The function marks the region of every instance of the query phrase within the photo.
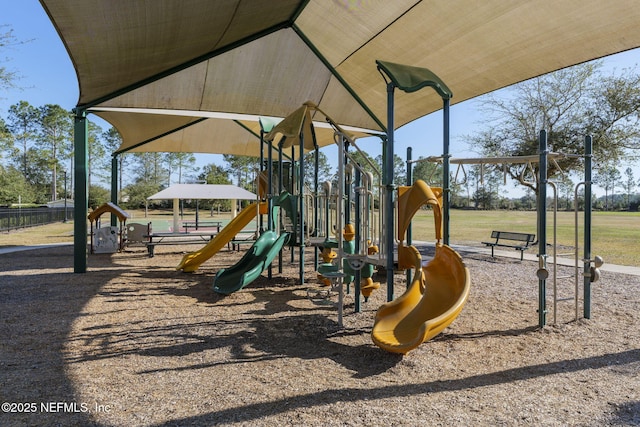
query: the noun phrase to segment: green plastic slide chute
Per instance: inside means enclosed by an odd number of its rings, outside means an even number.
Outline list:
[[[245,287],[259,277],[262,273],[272,262],[276,256],[291,237],[289,233],[283,233],[279,235],[275,231],[267,230],[257,239],[253,245],[236,264],[226,269],[219,270],[215,277],[213,285],[213,291],[217,293],[228,295]],[[296,199],[292,196],[284,190],[280,195],[276,196],[273,200],[272,215],[275,227],[280,207],[282,207],[288,213],[296,205],[291,201]]]
[[[287,233],[283,233],[278,236],[276,232],[272,231],[265,231],[256,241],[250,250],[245,253],[238,263],[227,269],[221,269],[215,277],[213,287],[214,292],[227,295],[239,290],[245,287],[259,277],[264,270],[268,267],[279,252],[289,237]]]

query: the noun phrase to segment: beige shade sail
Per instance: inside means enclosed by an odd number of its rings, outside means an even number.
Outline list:
[[[265,133],[277,125],[279,130],[284,126],[298,126],[298,134],[304,118],[310,119],[310,111],[317,111],[304,105],[285,118],[268,117],[223,113],[210,113],[176,110],[157,110],[130,108],[98,108],[92,109],[119,129],[123,128],[130,129],[130,138],[122,143],[116,152],[178,152],[228,154],[258,157],[260,153],[260,137],[261,127],[265,128]],[[335,125],[331,125],[321,111],[316,117],[322,121],[313,123],[316,145],[321,148],[334,143]],[[375,136],[381,133],[349,127],[339,129],[353,138]],[[275,132],[268,139],[274,148],[273,157],[277,156],[277,149],[285,133]],[[285,148],[289,148],[298,141],[298,137],[288,132]],[[307,127],[305,150],[314,149],[312,138]],[[291,152],[287,151],[285,155],[291,159]],[[310,127],[311,121],[307,120],[306,124]],[[266,146],[263,155],[267,155]],[[296,152],[294,158],[300,153]]]
[[[133,108],[234,113],[284,118],[309,100],[342,125],[380,131],[386,126],[387,85],[376,68],[376,60],[427,68],[437,75],[453,93],[452,104],[552,71],[640,46],[640,9],[636,0],[422,0],[370,0],[366,1],[294,0],[156,0],[152,1],[40,0],[66,46],[77,73],[80,89],[79,108]],[[244,146],[254,142],[231,138],[199,138],[195,143],[185,125],[198,118],[149,119],[141,114],[119,119],[114,112],[95,112],[116,126],[123,137],[125,147],[137,146],[148,151],[167,151],[175,144],[190,150],[197,144],[199,152],[252,152]],[[395,128],[442,108],[442,99],[430,89],[409,93],[396,91]],[[179,134],[164,140],[158,136],[168,135],[174,125]],[[202,132],[206,135],[228,135],[224,130]]]

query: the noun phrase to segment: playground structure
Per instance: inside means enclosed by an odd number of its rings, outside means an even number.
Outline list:
[[[366,298],[380,285],[372,282],[373,266],[363,261],[369,253],[377,253],[370,226],[372,222],[373,193],[371,187],[372,177],[352,162],[348,168],[350,172],[345,174],[345,163],[339,160],[338,185],[337,191],[333,192],[331,183],[325,183],[321,186],[318,180],[318,158],[314,127],[311,117],[312,112],[323,115],[335,131],[334,140],[340,151],[340,159],[346,159],[344,147],[356,146],[352,137],[316,106],[308,102],[277,124],[262,122],[261,141],[268,154],[266,162],[262,153],[260,164],[265,166],[266,197],[267,203],[272,203],[273,195],[283,191],[291,192],[290,197],[280,201],[281,212],[288,213],[281,216],[280,228],[290,235],[288,245],[292,248],[291,257],[294,262],[294,247],[299,248],[300,282],[304,285],[304,263],[306,246],[312,246],[314,250],[314,266],[320,275],[320,281],[338,293],[338,323],[342,327],[342,306],[344,286],[349,290],[349,284],[355,280],[356,311],[360,311],[360,293]],[[316,151],[312,188],[305,181],[305,152]],[[275,174],[272,154],[275,150],[278,154],[277,169]],[[291,150],[290,162],[283,163],[284,151]],[[323,253],[323,264],[319,266],[319,252]],[[352,225],[352,211],[355,215],[355,223]],[[291,175],[285,175],[286,165]],[[364,174],[365,183],[361,185],[361,178]],[[282,266],[282,253],[278,264]],[[269,216],[268,224],[274,223]]]
[[[282,248],[286,242],[291,248],[292,262],[295,247],[299,248],[300,283],[304,284],[305,247],[312,245],[315,250],[315,265],[322,283],[338,294],[338,325],[342,327],[344,289],[354,282],[356,298],[355,310],[360,312],[360,296],[380,286],[371,281],[374,265],[386,266],[387,279],[387,303],[378,310],[371,336],[375,344],[387,351],[405,353],[437,335],[459,315],[469,295],[470,277],[459,254],[449,247],[450,164],[513,162],[525,163],[522,176],[535,160],[539,160],[539,212],[546,212],[547,159],[554,159],[554,153],[548,153],[544,130],[540,135],[540,155],[523,158],[469,159],[451,159],[449,153],[449,100],[453,96],[444,83],[429,70],[377,61],[379,70],[388,86],[388,130],[383,142],[384,171],[376,177],[367,172],[350,157],[348,149],[354,147],[359,150],[353,138],[316,106],[308,102],[276,125],[261,121],[261,158],[260,201],[250,207],[251,214],[241,214],[242,220],[228,226],[202,250],[186,256],[177,268],[192,272],[206,259],[212,256],[256,215],[260,216],[259,222],[262,234],[250,249],[234,267],[218,272],[213,289],[217,292],[227,294],[241,289],[267,269],[278,254],[282,266]],[[444,105],[443,155],[438,159],[443,165],[443,188],[434,190],[419,181],[408,187],[401,187],[397,196],[393,176],[393,94],[396,87],[409,93],[429,86],[442,97]],[[318,179],[318,163],[316,155],[314,191],[310,193],[305,180],[305,153],[317,149],[311,111],[324,115],[326,120],[335,130],[335,141],[339,148],[337,189],[333,192],[331,184],[325,183],[321,194]],[[436,220],[436,255],[423,269],[421,255],[411,244],[410,223],[416,211],[424,204],[432,206]],[[546,281],[548,274],[546,247],[546,216],[538,215],[539,256],[540,326],[546,324]],[[590,260],[590,210],[585,216],[585,317],[588,317],[589,290],[586,283],[597,280],[599,260]],[[408,288],[401,297],[394,299],[394,271],[407,270]],[[379,228],[373,215],[375,178],[379,180]],[[585,156],[585,195],[590,201],[590,154]],[[277,173],[274,173],[273,151],[278,152]],[[289,162],[284,161],[284,151],[291,149]],[[323,264],[318,267],[318,252],[322,250]],[[265,213],[268,229],[263,231]],[[264,148],[268,151],[268,160],[264,159]],[[396,213],[398,224],[397,236],[395,230]],[[394,209],[396,199],[401,207]],[[398,240],[396,265],[396,237]]]
[[[485,165],[500,165],[515,164],[523,165],[518,177],[519,182],[533,188],[538,188],[537,221],[537,236],[539,268],[535,273],[539,281],[538,325],[543,328],[547,323],[547,279],[552,279],[553,324],[557,324],[558,303],[562,301],[573,301],[575,312],[574,320],[578,321],[579,313],[580,280],[583,279],[583,318],[590,318],[591,284],[598,280],[600,273],[598,269],[604,262],[601,256],[591,257],[591,209],[592,203],[591,188],[592,140],[590,136],[585,137],[583,155],[552,152],[548,151],[547,135],[543,129],[539,136],[539,155],[472,158],[451,158],[448,163],[458,165],[454,180],[461,170],[466,180],[464,165],[479,165],[482,179]],[[584,179],[574,187],[574,246],[571,252],[559,253],[557,241],[557,220],[558,198],[556,183],[548,179],[548,168],[553,168],[563,174],[557,160],[570,157],[582,159],[584,163]],[[553,192],[552,223],[552,242],[548,243],[547,222],[546,215],[540,214],[548,210],[546,186],[550,186]],[[574,261],[574,271],[572,275],[558,276],[558,256],[571,256]],[[580,259],[579,194],[579,190],[584,186],[583,257]],[[431,157],[415,160],[411,159],[410,148],[407,152],[407,179],[411,180],[411,165],[417,162],[426,161],[444,164],[445,156]],[[561,297],[558,288],[558,282],[563,279],[572,279],[574,283],[572,297]],[[527,181],[529,175],[533,176],[534,181]],[[552,254],[547,253],[550,245]],[[538,165],[536,173],[534,164]]]
[[[130,215],[114,203],[108,202],[101,205],[91,212],[88,216],[90,223],[90,253],[113,253],[122,250],[126,243],[126,222]],[[107,212],[112,216],[118,219],[119,226],[112,225],[101,227],[101,216]]]
[[[376,177],[365,171],[348,153],[350,147],[358,148],[353,138],[316,106],[308,102],[276,125],[261,121],[261,167],[266,164],[265,174],[261,173],[259,182],[261,203],[266,203],[268,229],[234,267],[218,272],[213,289],[221,293],[230,293],[240,289],[253,280],[279,255],[279,265],[283,265],[281,247],[288,240],[293,262],[294,246],[299,248],[300,283],[304,285],[304,269],[305,249],[314,236],[315,264],[322,282],[338,295],[338,325],[342,327],[344,287],[355,281],[356,311],[360,311],[360,294],[366,297],[380,285],[372,282],[373,265],[387,266],[387,299],[389,303],[380,309],[372,336],[375,343],[385,350],[404,353],[439,333],[458,316],[467,298],[470,284],[469,275],[457,253],[442,243],[440,204],[431,189],[421,184],[405,192],[405,217],[399,217],[398,267],[395,263],[395,221],[393,171],[393,104],[391,95],[389,106],[389,129],[385,140],[385,170],[381,174],[373,164]],[[331,184],[323,184],[324,198],[319,197],[318,168],[317,155],[315,165],[314,197],[305,196],[305,151],[317,150],[311,111],[322,114],[335,131],[334,139],[339,149],[337,191],[331,192]],[[434,205],[438,213],[436,228],[436,257],[423,270],[415,249],[403,244],[405,233],[417,209],[425,203]],[[200,251],[186,256],[178,268],[189,272],[220,249],[222,242],[230,240],[230,235],[215,239]],[[379,62],[379,69],[391,77],[392,84],[407,90],[418,90],[398,83],[395,75],[417,73],[423,79],[425,70]],[[404,296],[393,302],[395,268],[414,270],[415,276]],[[428,83],[420,82],[417,87],[432,86],[444,97],[446,106],[451,95],[445,85],[431,73],[427,71]],[[286,214],[287,222],[281,214],[279,223],[275,219],[275,194],[287,194],[282,191],[290,191],[290,195],[279,199],[277,203]],[[378,228],[373,214],[375,177],[379,199]],[[284,151],[291,149],[289,168],[290,175],[284,175]],[[278,153],[277,176],[273,171],[273,149]],[[318,252],[321,248],[324,264],[318,268]],[[229,225],[220,233],[232,235],[239,225],[225,232]],[[448,237],[446,214],[444,218],[445,242]],[[312,209],[305,205],[305,200],[315,200]],[[320,200],[324,202],[324,219],[320,214]],[[332,225],[331,204],[336,208]],[[441,197],[448,196],[446,185]],[[264,161],[265,147],[269,157]],[[279,226],[281,236],[274,231]]]
[[[317,268],[320,280],[338,294],[338,324],[342,326],[343,286],[350,294],[350,284],[354,282],[355,312],[361,311],[361,295],[366,302],[373,291],[379,289],[380,284],[372,280],[375,265],[380,265],[382,258],[379,246],[384,240],[381,235],[382,225],[382,198],[382,177],[376,165],[369,164],[370,173],[349,154],[350,147],[362,153],[355,140],[330,118],[326,115],[327,121],[335,130],[335,139],[338,149],[338,170],[335,188],[329,182],[323,183],[323,193],[316,199],[319,206],[318,230],[313,239],[313,245],[322,249],[325,263]],[[335,256],[331,256],[333,249],[337,249]],[[369,161],[365,154],[362,158]]]
[[[385,185],[387,189],[385,216],[387,247],[387,279],[389,301],[393,300],[393,265],[392,252],[393,238],[392,231],[394,215],[392,202],[394,194],[393,171],[393,162],[389,160],[394,157],[394,90],[398,88],[408,93],[414,92],[425,87],[432,87],[443,99],[443,150],[440,158],[443,173],[442,204],[443,244],[448,247],[450,230],[449,212],[450,208],[450,165],[453,161],[449,152],[450,100],[453,95],[444,82],[429,70],[381,61],[376,61],[380,73],[387,84],[388,125],[385,151]],[[573,299],[575,303],[576,321],[578,317],[578,301],[580,272],[579,267],[578,225],[578,187],[584,186],[585,209],[584,218],[583,293],[584,317],[590,319],[591,283],[599,278],[598,268],[603,262],[601,257],[591,258],[591,190],[592,144],[591,136],[586,136],[585,141],[584,164],[585,180],[577,185],[575,191],[575,248],[573,253],[575,261],[575,290]],[[547,185],[551,185],[557,198],[554,184],[547,179],[549,159],[557,166],[553,154],[549,152],[546,131],[541,130],[539,140],[539,152],[537,158],[539,162],[538,174],[536,178],[538,186],[537,226],[539,267],[537,271],[539,297],[538,312],[538,327],[544,327],[547,322],[547,301],[546,281],[549,275],[547,248]],[[498,163],[522,161],[526,164],[520,176],[523,181],[526,169],[533,170],[531,163],[536,157],[523,159],[463,159],[454,161],[459,164],[470,163]],[[554,237],[553,273],[554,281],[554,324],[556,321],[557,306],[560,299],[557,290],[557,245]],[[403,348],[399,343],[403,340],[386,338],[378,340],[377,344],[387,344],[399,351]],[[420,280],[418,277],[407,291],[407,299],[416,300],[409,291],[416,292],[412,285]],[[407,181],[411,184],[410,153],[409,149]],[[377,328],[386,332],[395,329],[389,326]],[[408,240],[410,243],[411,235],[409,230]],[[556,201],[554,211],[558,210]],[[556,225],[554,221],[554,236]]]
[[[362,222],[361,208],[371,208],[371,175],[365,175],[366,186],[361,185],[362,168],[355,162],[347,163],[349,146],[357,147],[354,140],[315,105],[308,103],[270,129],[266,135],[261,134],[261,140],[267,141],[269,157],[267,162],[268,192],[273,192],[271,146],[278,136],[279,170],[278,184],[282,186],[282,154],[284,149],[291,148],[291,160],[296,158],[295,146],[299,147],[298,162],[291,181],[297,184],[298,192],[288,210],[293,223],[291,244],[299,246],[300,280],[304,284],[304,254],[311,228],[316,239],[316,268],[318,247],[322,248],[324,264],[318,270],[320,279],[338,293],[338,324],[342,328],[343,290],[355,277],[356,289],[356,311],[359,311],[360,279],[355,273],[366,267],[364,279],[371,279],[371,264],[387,265],[387,300],[393,302],[395,239],[393,165],[389,159],[393,159],[393,102],[389,101],[389,123],[385,146],[385,170],[380,179],[387,192],[380,204],[381,212],[380,218],[387,228],[379,227],[378,243],[369,232],[370,217],[365,214]],[[392,305],[395,309],[383,308],[377,316],[376,344],[389,351],[406,352],[440,332],[457,317],[468,295],[469,277],[459,256],[451,249],[438,249],[438,255],[426,272],[422,270],[420,258],[410,258],[411,250],[399,244],[399,268],[415,268],[416,277],[403,302]],[[315,216],[307,224],[305,216],[304,178],[305,174],[304,151],[316,149],[310,111],[319,111],[334,128],[339,151],[337,196],[334,204],[336,209],[334,225],[331,225],[329,208],[324,211],[324,235],[320,231],[321,225],[317,202],[314,208]],[[425,70],[377,61],[380,69],[390,76],[393,84],[411,92],[427,85],[436,88],[447,104],[451,95],[445,85],[432,73],[427,71],[428,82],[412,87],[401,85],[394,75],[417,72],[420,78],[425,77]],[[445,312],[444,318],[420,338],[408,340],[406,330],[419,330],[433,317],[441,316]],[[355,226],[351,225],[351,181],[361,197],[356,197]],[[440,206],[430,189],[421,192],[429,195],[419,199],[424,203],[437,203],[439,213]],[[331,186],[325,184],[325,208],[331,204]],[[403,226],[398,231],[403,237],[411,221],[407,218],[402,218]],[[441,242],[440,220],[437,222],[437,248],[445,247]],[[316,163],[315,201],[319,201]],[[420,302],[421,316],[411,315]],[[382,247],[378,255],[373,255],[376,242]],[[420,205],[412,203],[411,218]],[[334,240],[330,239],[332,231],[334,235],[344,232]],[[445,237],[448,238],[447,222],[445,217]],[[418,189],[406,194],[421,194]],[[448,291],[435,291],[440,287]],[[453,282],[446,278],[457,277]],[[338,249],[334,256],[331,249]],[[272,198],[267,194],[268,204]],[[462,275],[452,272],[463,271]],[[448,129],[445,133],[448,142]],[[351,171],[355,172],[353,181]],[[441,255],[448,252],[451,256]],[[446,186],[444,194],[448,196]]]

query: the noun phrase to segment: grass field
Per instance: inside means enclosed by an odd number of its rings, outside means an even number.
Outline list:
[[[592,255],[601,255],[607,263],[634,266],[640,266],[640,212],[593,212],[592,235],[593,240]],[[482,247],[481,242],[489,239],[492,230],[510,231],[536,233],[536,213],[517,211],[488,211],[452,210],[450,222],[450,243]],[[0,247],[5,246],[69,242],[73,241],[73,222],[68,222],[30,228],[0,234]],[[413,227],[413,240],[433,241],[435,237],[433,217],[430,210],[420,210],[414,218]],[[557,238],[559,244],[566,248],[574,246],[574,212],[559,212],[557,218]],[[145,219],[143,212],[134,212],[130,222],[146,222],[150,220],[171,220],[171,214],[154,212]],[[553,242],[552,214],[548,213],[548,244]],[[583,216],[580,212],[579,217],[580,234],[579,239],[579,247],[583,246]],[[229,214],[222,214],[218,219],[230,219]],[[200,219],[211,219],[206,212]],[[187,219],[193,219],[191,214]]]
[[[601,255],[608,263],[640,267],[640,212],[594,212],[592,218],[592,255]],[[450,243],[474,246],[482,246],[480,242],[490,241],[491,230],[523,232],[536,234],[537,212],[509,211],[488,211],[452,210],[450,221]],[[575,212],[557,212],[557,243],[563,247],[563,252],[575,246]],[[413,240],[434,240],[433,216],[430,211],[421,210],[414,218],[413,227]],[[547,243],[553,243],[553,214],[547,213]],[[582,255],[584,214],[578,213],[579,238],[578,242]]]

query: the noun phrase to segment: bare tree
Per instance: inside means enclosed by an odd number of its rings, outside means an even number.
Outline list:
[[[601,62],[595,61],[565,69],[517,84],[507,90],[486,97],[482,104],[488,116],[485,127],[469,138],[473,147],[485,156],[513,156],[537,154],[539,131],[543,129],[547,131],[550,150],[570,154],[583,152],[584,135],[591,134],[594,139],[594,158],[601,164],[617,162],[634,154],[628,149],[638,147],[638,120],[640,108],[640,76],[633,70],[626,70],[618,76],[603,76],[600,71]],[[580,158],[567,157],[558,160],[561,169],[568,173],[581,167]],[[506,165],[509,176],[517,181],[522,167],[517,165]],[[536,184],[520,182],[537,191]],[[556,174],[558,170],[551,170],[550,175]]]

